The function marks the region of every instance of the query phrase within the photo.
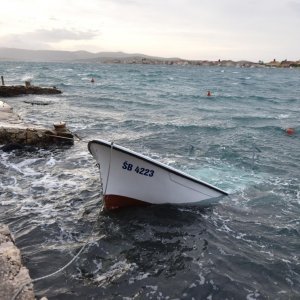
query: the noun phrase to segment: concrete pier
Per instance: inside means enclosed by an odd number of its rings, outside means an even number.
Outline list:
[[[51,129],[40,126],[29,124],[24,122],[17,114],[13,112],[13,108],[6,103],[0,100],[0,144],[17,144],[24,145],[45,146],[53,144],[74,144],[74,139],[73,134],[66,128],[64,123],[55,124],[55,128]]]
[[[17,294],[16,300],[34,300],[35,298],[33,287],[29,273],[27,268],[22,265],[20,250],[15,246],[14,239],[9,229],[6,225],[0,224],[0,300],[10,300]],[[20,291],[18,290],[26,283],[29,283]]]

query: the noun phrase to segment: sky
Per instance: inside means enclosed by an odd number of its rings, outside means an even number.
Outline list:
[[[121,51],[128,53],[140,53],[153,56],[166,57],[177,57],[194,60],[213,60],[222,59],[260,61],[283,60],[300,60],[300,0],[0,0],[0,47],[8,47],[39,50],[65,50],[69,51],[84,50],[92,52]]]

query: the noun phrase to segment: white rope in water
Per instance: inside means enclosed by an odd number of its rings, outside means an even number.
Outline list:
[[[90,240],[94,232],[99,215],[100,217],[101,210],[100,208],[91,231],[85,243],[84,244],[75,256],[65,265],[56,271],[50,274],[37,278],[33,279],[30,281],[26,282],[22,285],[21,286],[13,296],[10,300],[15,300],[25,287],[26,286],[32,283],[34,283],[50,277],[54,276],[59,273],[66,269],[69,266],[78,258],[85,248],[91,241]],[[109,179],[111,163],[112,158],[113,142],[111,142],[110,152],[110,156],[108,170],[107,178],[104,193],[103,192],[104,196],[106,193]],[[99,238],[101,239],[105,236],[103,235]]]

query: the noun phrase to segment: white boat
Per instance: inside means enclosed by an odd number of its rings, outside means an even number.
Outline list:
[[[93,140],[88,143],[88,148],[90,152],[96,160],[100,170],[100,176],[102,180],[104,207],[108,210],[129,206],[151,204],[177,204],[181,205],[206,203],[215,198],[227,195],[226,192],[216,187],[150,158],[115,144],[102,140]]]

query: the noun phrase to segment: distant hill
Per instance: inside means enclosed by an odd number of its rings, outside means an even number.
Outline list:
[[[69,61],[81,59],[89,59],[95,57],[95,54],[90,53],[86,51],[73,51],[75,52],[67,51],[60,51],[38,50],[30,50],[11,48],[0,48],[0,60],[13,61],[36,61],[40,62],[43,61],[47,62],[52,61]]]
[[[136,57],[148,59],[164,59],[162,58],[149,56],[142,54],[130,54],[122,52],[105,52],[93,53],[86,51],[68,51],[46,50],[30,50],[11,48],[0,48],[0,61],[25,61],[48,62],[62,62],[60,61],[71,62],[73,61],[78,62],[78,61],[85,62],[104,62],[116,59],[124,59]]]
[[[0,61],[18,61],[41,62],[69,62],[92,63],[126,64],[147,64],[158,65],[162,64],[169,65],[176,65],[185,66],[189,65],[196,66],[210,66],[233,67],[272,67],[289,68],[300,67],[300,60],[296,61],[288,61],[286,60],[281,62],[273,60],[273,61],[266,63],[260,61],[257,63],[249,61],[243,61],[221,60],[214,61],[202,60],[188,60],[177,58],[166,58],[150,56],[136,53],[134,54],[130,54],[122,52],[103,52],[93,53],[86,51],[68,51],[46,50],[30,50],[11,48],[0,48]]]

